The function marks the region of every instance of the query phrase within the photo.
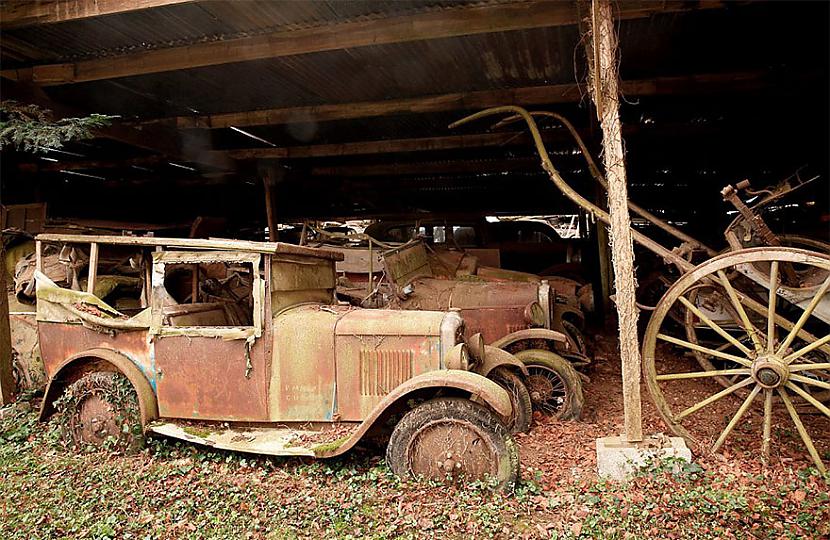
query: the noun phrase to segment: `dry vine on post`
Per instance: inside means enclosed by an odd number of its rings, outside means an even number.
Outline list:
[[[619,330],[620,349],[623,378],[623,394],[625,406],[625,437],[630,443],[643,440],[641,416],[640,381],[641,373],[637,326],[638,315],[635,297],[636,281],[634,271],[634,255],[628,208],[627,183],[619,113],[618,62],[617,38],[613,23],[612,6],[608,0],[592,0],[590,15],[590,39],[586,41],[591,93],[603,131],[603,159],[608,185],[608,201],[610,212],[610,233]]]

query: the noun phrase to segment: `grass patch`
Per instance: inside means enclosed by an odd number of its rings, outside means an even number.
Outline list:
[[[769,477],[756,474],[726,474],[694,466],[678,470],[665,464],[654,464],[626,485],[593,480],[575,481],[548,492],[540,487],[540,472],[525,472],[525,480],[511,493],[495,493],[484,482],[453,486],[395,478],[377,454],[356,451],[332,460],[255,457],[210,449],[176,441],[152,440],[139,454],[73,453],[56,444],[51,426],[37,423],[35,408],[25,402],[8,409],[0,423],[0,538],[11,540],[65,538],[118,539],[173,538],[347,539],[356,538],[557,538],[819,538],[830,533],[830,503],[826,478],[811,470]]]

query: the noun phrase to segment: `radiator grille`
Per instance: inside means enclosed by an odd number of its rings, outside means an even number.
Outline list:
[[[387,394],[399,385],[412,377],[414,355],[412,350],[376,350],[362,349],[360,353],[361,381],[361,395],[368,396],[382,396]]]

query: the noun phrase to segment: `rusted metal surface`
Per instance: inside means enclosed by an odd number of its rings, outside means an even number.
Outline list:
[[[157,338],[155,345],[155,367],[157,378],[156,386],[161,416],[169,418],[246,421],[264,421],[269,419],[267,403],[266,383],[269,377],[262,340],[258,338],[248,352],[248,343],[244,340],[224,340],[208,337],[183,335]]]
[[[417,312],[413,318],[403,317],[400,311],[374,310],[361,310],[351,312],[339,321],[336,328],[336,345],[338,398],[337,409],[342,420],[356,420],[364,418],[395,388],[415,376],[440,369],[441,347],[439,334],[443,313]]]
[[[164,251],[153,253],[151,306],[130,319],[88,292],[61,289],[43,274],[37,272],[39,329],[47,371],[51,378],[44,403],[44,416],[67,383],[88,371],[117,369],[124,372],[138,390],[143,422],[153,431],[223,448],[278,455],[321,454],[307,443],[316,438],[293,428],[289,432],[274,427],[273,423],[355,426],[340,443],[326,448],[324,455],[335,455],[349,449],[390,406],[413,392],[450,387],[467,393],[507,419],[513,407],[505,390],[473,372],[446,369],[445,360],[466,368],[465,346],[460,344],[462,322],[457,312],[435,311],[363,310],[335,304],[334,264],[340,255],[308,256],[303,252],[274,252],[260,265],[262,248],[237,253],[220,243],[218,251]],[[253,310],[250,326],[197,326],[198,318],[187,319],[192,326],[176,326],[170,310],[202,306],[205,292],[198,281],[224,276],[217,268],[205,274],[189,272],[190,265],[209,266],[215,263],[252,266],[255,272],[248,289]],[[233,429],[207,438],[189,433],[186,427],[190,421],[251,423],[260,426],[249,433]],[[180,304],[169,290],[167,267],[184,266],[189,280],[181,288],[195,303]],[[493,359],[501,365],[509,359]]]
[[[100,348],[114,350],[131,359],[153,385],[155,383],[155,372],[152,359],[152,346],[148,341],[147,331],[140,331],[104,333],[78,324],[61,323],[38,321],[40,347],[46,373],[51,378],[66,359],[93,349]]]
[[[31,306],[24,306],[16,302],[14,297],[10,296],[9,300],[10,306],[10,314],[9,318],[11,334],[13,374],[17,387],[17,391],[43,388],[46,383],[47,377],[44,368],[38,341],[38,335],[36,318]],[[20,308],[28,308],[25,312]]]

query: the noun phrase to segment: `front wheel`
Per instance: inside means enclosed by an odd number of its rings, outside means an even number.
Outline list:
[[[143,440],[137,396],[129,380],[122,373],[106,372],[92,372],[86,374],[66,388],[62,396],[54,403],[58,412],[56,420],[61,423],[67,442],[76,449],[101,448],[126,452],[140,447]]]
[[[500,367],[493,370],[490,378],[508,392],[511,401],[513,412],[506,424],[506,426],[511,434],[529,431],[532,419],[532,399],[528,389],[520,377],[505,367]]]
[[[407,413],[396,426],[390,438],[386,454],[387,462],[394,473],[402,477],[411,475],[434,479],[462,478],[468,480],[490,480],[499,489],[509,488],[515,484],[519,471],[519,459],[516,445],[505,427],[494,413],[485,407],[464,398],[438,398],[423,403]]]
[[[514,354],[526,366],[528,373],[525,383],[530,393],[533,405],[533,409],[559,420],[575,420],[580,418],[584,402],[581,379],[572,364],[554,352],[538,349],[521,350]]]

